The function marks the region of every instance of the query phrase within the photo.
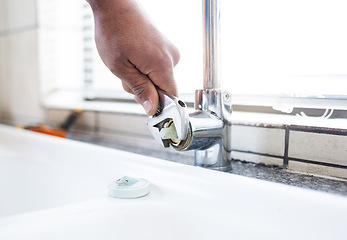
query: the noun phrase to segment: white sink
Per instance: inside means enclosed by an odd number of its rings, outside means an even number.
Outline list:
[[[161,160],[83,143],[37,134],[0,125],[0,239],[33,239],[37,240],[68,239],[137,239],[165,240],[192,239],[347,239],[346,225],[347,209],[347,198],[339,196],[283,185]],[[148,196],[136,199],[118,199],[109,197],[107,193],[107,184],[125,175],[150,180],[151,190]]]

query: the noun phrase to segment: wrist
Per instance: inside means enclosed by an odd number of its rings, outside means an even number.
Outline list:
[[[137,1],[133,0],[85,0],[88,2],[92,9],[94,13],[100,11],[106,11],[110,9],[115,9],[113,10],[121,9],[125,7],[126,8],[130,6],[135,2]]]
[[[89,4],[91,7],[93,12],[95,12],[101,9],[106,9],[111,3],[112,5],[113,0],[86,0]]]

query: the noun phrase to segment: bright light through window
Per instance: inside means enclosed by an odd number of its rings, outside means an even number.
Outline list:
[[[340,86],[345,85],[347,78],[347,13],[346,15],[347,5],[346,1],[332,0],[293,0],[289,1],[267,0],[226,1],[222,2],[223,51],[222,74],[225,87],[236,93],[269,94],[283,94],[296,96],[347,95],[345,89]]]
[[[343,86],[347,83],[347,2],[337,0],[293,0],[289,1],[271,0],[247,0],[239,1],[221,0],[222,41],[222,87],[235,94],[270,94],[292,96],[312,96],[317,97],[331,95],[339,95],[346,96],[347,93]],[[160,30],[181,50],[181,60],[175,70],[175,76],[178,83],[180,93],[193,93],[195,89],[202,89],[202,4],[200,0],[191,1],[183,0],[141,0],[142,3]],[[99,60],[96,64],[94,76],[96,89],[121,89],[121,85]]]

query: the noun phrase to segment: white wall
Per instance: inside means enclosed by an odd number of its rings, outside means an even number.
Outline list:
[[[36,124],[42,122],[46,119],[46,113],[41,103],[43,97],[58,88],[79,89],[83,86],[83,61],[82,14],[82,5],[86,2],[79,0],[0,0],[0,122],[11,124]]]
[[[38,25],[36,15],[36,9],[35,0],[0,0],[0,118],[2,122],[17,124],[26,124],[36,122],[43,118],[44,114],[43,110],[40,106],[39,97],[39,81],[38,40]]]

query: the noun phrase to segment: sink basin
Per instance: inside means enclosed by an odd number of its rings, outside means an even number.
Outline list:
[[[65,139],[56,138],[0,125],[0,239],[66,239],[137,239],[165,240],[176,239],[347,239],[345,219],[347,215],[347,198],[335,195],[234,175],[176,163]],[[144,197],[133,199],[119,199],[108,196],[108,184],[123,176],[147,179],[151,184],[150,193]]]

